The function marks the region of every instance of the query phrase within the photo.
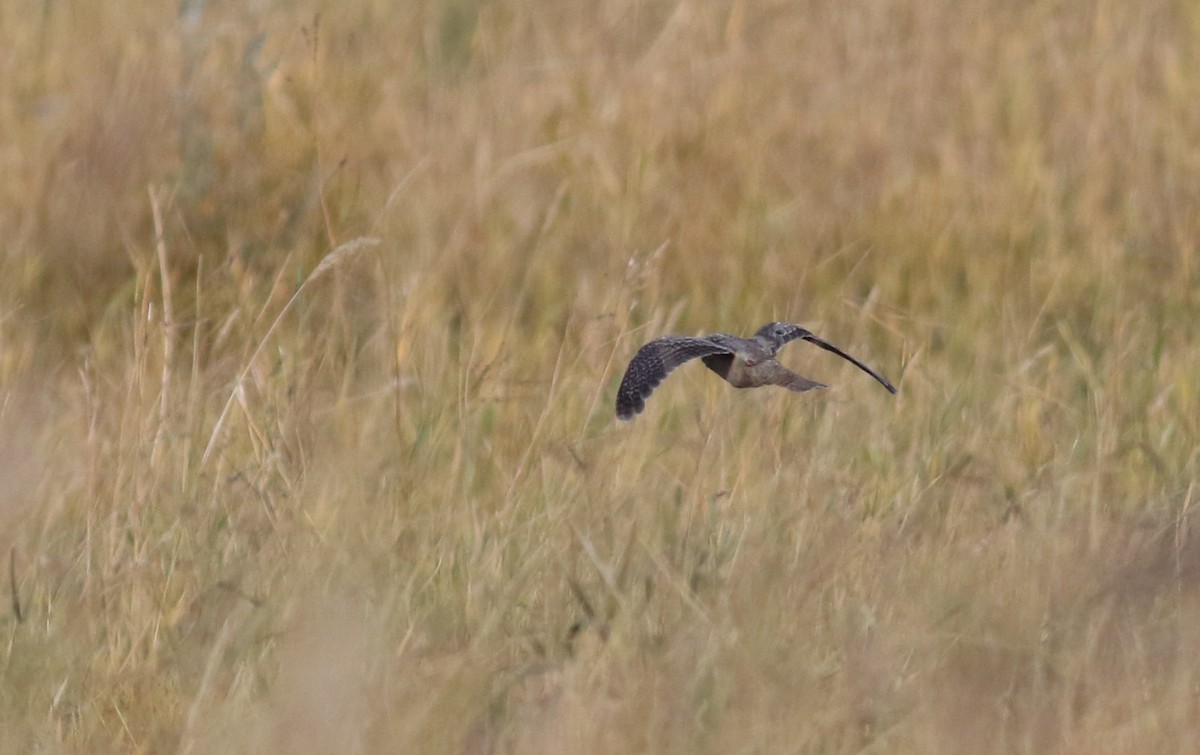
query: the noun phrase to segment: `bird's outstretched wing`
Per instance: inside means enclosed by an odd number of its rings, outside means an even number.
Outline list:
[[[645,401],[670,372],[682,364],[693,359],[719,354],[733,353],[731,347],[706,338],[674,336],[665,336],[644,345],[629,363],[617,393],[616,414],[620,420],[630,420],[644,409]]]

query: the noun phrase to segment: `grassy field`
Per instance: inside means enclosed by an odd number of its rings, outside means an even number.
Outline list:
[[[1191,2],[716,1],[353,0],[311,4],[116,1],[0,5],[0,568],[0,752],[369,753],[1191,753],[1200,739],[1200,533],[1191,526],[1200,468],[1200,7]],[[834,388],[816,394],[733,390],[695,363],[677,371],[633,424],[613,420],[615,385],[638,345],[662,333],[750,332],[769,319],[794,320],[862,358],[900,386],[896,398],[837,358],[798,342],[781,360]]]

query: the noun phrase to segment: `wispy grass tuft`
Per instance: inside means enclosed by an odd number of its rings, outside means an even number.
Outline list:
[[[226,402],[216,422],[201,459],[202,464],[206,463],[218,439],[228,413],[250,370],[283,319],[307,287],[338,265],[348,260],[364,248],[378,245],[380,240],[372,238],[359,238],[343,244],[326,254],[315,268],[305,279],[277,315],[236,379],[232,393]]]

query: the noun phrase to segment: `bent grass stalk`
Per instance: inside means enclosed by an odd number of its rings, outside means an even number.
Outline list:
[[[345,243],[328,253],[302,283],[280,311],[235,380],[234,385],[213,429],[201,459],[201,465],[207,463],[223,428],[229,412],[244,383],[246,376],[283,319],[304,291],[326,273],[367,247],[377,246],[380,242],[379,238],[361,237]]]

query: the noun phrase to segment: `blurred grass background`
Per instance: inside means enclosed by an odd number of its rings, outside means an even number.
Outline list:
[[[0,536],[11,608],[0,617],[0,750],[7,752],[514,752],[1098,753],[1192,752],[1200,732],[1200,539],[1190,528],[1200,456],[1200,6],[1186,2],[797,2],[445,0],[311,3],[5,3],[0,12]],[[678,371],[630,426],[611,420],[616,381],[639,344],[662,333],[750,332],[771,318],[798,321],[877,367],[901,386],[895,399],[836,358],[796,344],[782,360],[835,388],[819,395],[733,391],[696,365]]]

